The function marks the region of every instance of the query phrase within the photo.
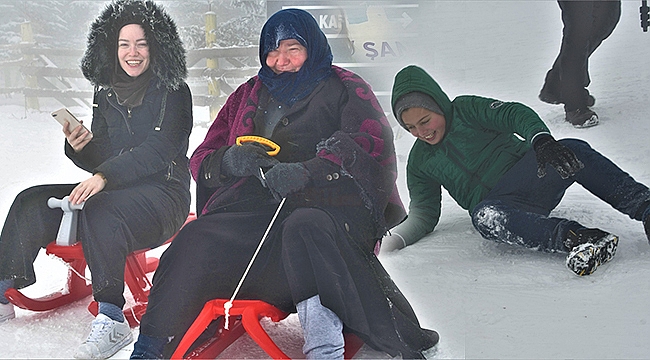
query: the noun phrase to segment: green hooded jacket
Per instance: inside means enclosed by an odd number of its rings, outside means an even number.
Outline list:
[[[502,101],[476,96],[458,96],[452,102],[430,75],[417,66],[408,66],[397,73],[393,86],[391,103],[394,115],[397,119],[395,105],[400,96],[417,91],[430,95],[443,111],[446,122],[446,131],[442,141],[435,145],[431,145],[421,140],[416,140],[409,154],[407,166],[407,182],[410,198],[408,218],[390,232],[401,236],[406,245],[412,244],[434,230],[441,214],[441,187],[445,188],[452,198],[463,208],[470,211],[483,199],[505,173],[530,149],[532,140],[538,133],[551,133],[539,116],[530,108],[520,103]],[[403,126],[402,119],[397,120]]]

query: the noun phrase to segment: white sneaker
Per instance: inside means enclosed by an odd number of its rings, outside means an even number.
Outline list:
[[[14,305],[10,303],[6,304],[1,304],[0,302],[0,323],[15,318],[15,312]]]
[[[76,351],[74,357],[78,359],[105,359],[110,357],[116,353],[121,349],[133,341],[133,337],[127,320],[121,323],[113,320],[101,313],[92,321],[92,327],[90,333],[87,338]]]

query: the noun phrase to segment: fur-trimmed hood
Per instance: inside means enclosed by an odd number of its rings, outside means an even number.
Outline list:
[[[177,90],[187,76],[187,71],[185,51],[174,22],[164,9],[152,1],[138,0],[115,0],[107,6],[97,19],[92,23],[88,37],[86,50],[81,62],[81,68],[85,77],[95,86],[109,87],[112,74],[116,65],[117,53],[117,39],[120,29],[127,24],[140,24],[144,29],[146,38],[149,45],[152,71],[159,80],[159,84],[170,90]]]

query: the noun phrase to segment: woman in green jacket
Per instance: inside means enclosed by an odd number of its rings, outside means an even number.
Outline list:
[[[558,205],[568,187],[576,182],[613,207],[634,219],[644,222],[645,231],[650,241],[650,191],[582,140],[574,139],[555,140],[546,125],[532,109],[520,103],[502,101],[476,96],[460,96],[451,101],[432,77],[418,66],[408,66],[396,74],[392,92],[392,109],[397,121],[417,139],[410,152],[407,167],[407,182],[410,198],[408,218],[392,230],[390,236],[384,238],[382,250],[388,251],[408,246],[433,231],[439,220],[441,207],[441,187],[445,188],[460,206],[469,211],[474,226],[484,238],[549,252],[568,252],[567,266],[578,275],[590,275],[601,264],[610,260],[615,253],[619,237],[598,229],[590,229],[573,220],[549,216],[550,212]]]

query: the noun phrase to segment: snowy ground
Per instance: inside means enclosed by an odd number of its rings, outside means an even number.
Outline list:
[[[620,214],[576,185],[570,189],[555,214],[578,220],[587,226],[599,227],[620,235],[621,240],[615,260],[588,277],[577,277],[566,269],[562,255],[535,252],[483,240],[471,225],[468,215],[445,194],[442,219],[434,233],[400,252],[380,255],[380,259],[415,309],[423,326],[439,331],[442,337],[435,358],[516,358],[635,359],[650,358],[650,307],[650,247],[640,224]],[[650,150],[649,87],[650,33],[642,33],[638,18],[639,1],[623,1],[623,17],[614,33],[591,58],[592,92],[597,99],[594,109],[602,117],[600,126],[578,131],[563,121],[563,108],[540,103],[536,98],[546,72],[557,54],[561,33],[560,13],[555,1],[496,1],[444,2],[420,1],[429,28],[423,49],[432,50],[415,62],[429,70],[451,97],[462,94],[478,94],[527,103],[537,110],[557,137],[579,137],[585,139],[644,184],[650,184]],[[42,101],[42,112],[25,112],[21,97],[0,98],[3,119],[0,123],[2,163],[0,177],[0,216],[3,220],[14,197],[21,189],[34,184],[81,181],[87,176],[71,164],[62,153],[63,137],[57,124],[48,114],[59,105]],[[0,358],[71,358],[75,348],[86,335],[92,316],[85,310],[90,298],[44,314],[18,310],[16,319],[0,326]],[[65,279],[65,269],[58,262],[43,255],[36,260],[38,283],[26,290],[34,296],[59,289]],[[270,334],[290,356],[300,357],[301,335],[297,318],[293,316],[278,324],[267,323]],[[399,185],[404,202],[408,201],[404,175],[405,160],[413,138],[398,130],[396,144],[401,159]],[[266,356],[247,338],[243,338],[223,356],[231,358],[258,358]],[[195,147],[206,132],[197,127],[191,139]],[[86,109],[71,109],[85,119],[90,117]],[[127,359],[131,346],[113,358]],[[197,119],[207,116],[206,109],[196,108]],[[368,358],[381,355],[367,351],[359,355]]]

